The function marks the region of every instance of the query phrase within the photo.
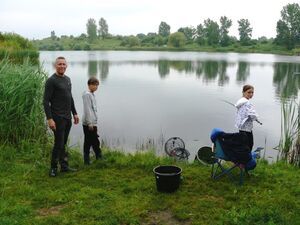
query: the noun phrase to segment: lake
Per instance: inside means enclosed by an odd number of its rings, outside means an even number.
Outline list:
[[[151,148],[155,149],[158,154],[164,154],[163,147],[168,138],[176,136],[183,139],[193,159],[198,149],[203,146],[211,146],[210,133],[213,128],[220,128],[226,132],[236,132],[234,121],[236,110],[230,103],[235,103],[242,95],[242,86],[249,83],[255,87],[254,94],[252,101],[263,125],[254,124],[254,147],[259,146],[265,147],[265,155],[270,161],[275,160],[277,153],[273,148],[278,145],[280,139],[281,119],[281,105],[282,99],[297,99],[300,85],[300,57],[263,54],[216,53],[194,52],[125,51],[40,51],[40,60],[46,72],[50,75],[54,73],[54,62],[57,56],[63,56],[67,59],[68,65],[66,74],[71,78],[73,96],[78,114],[82,116],[82,94],[87,88],[87,81],[90,76],[97,76],[101,83],[97,92],[95,93],[98,105],[100,134],[103,144],[129,152]],[[70,135],[70,145],[82,145],[83,139],[83,133],[81,124],[72,127]]]

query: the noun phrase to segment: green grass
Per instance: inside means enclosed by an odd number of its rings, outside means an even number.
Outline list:
[[[104,150],[104,159],[86,167],[82,165],[82,158],[77,150],[72,150],[70,164],[80,170],[75,173],[60,174],[54,178],[48,178],[48,172],[50,145],[41,146],[40,144],[23,142],[18,149],[6,145],[0,146],[0,224],[101,224],[105,225],[134,224],[247,224],[288,224],[300,224],[300,176],[299,169],[282,163],[268,165],[264,162],[260,162],[252,175],[246,179],[244,186],[237,186],[225,178],[214,182],[210,177],[210,167],[203,166],[198,163],[176,163],[168,158],[156,157],[152,152],[140,153],[129,155],[108,150]],[[169,194],[156,192],[155,180],[152,170],[156,165],[176,164],[183,169],[183,180],[177,192]]]

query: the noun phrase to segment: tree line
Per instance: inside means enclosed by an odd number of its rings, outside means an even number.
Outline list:
[[[69,48],[77,50],[84,50],[95,49],[95,46],[110,42],[107,40],[117,40],[112,46],[118,45],[122,47],[168,47],[183,48],[190,45],[199,46],[224,47],[232,46],[252,46],[258,43],[269,43],[283,47],[289,50],[300,47],[300,7],[298,3],[285,5],[281,11],[281,19],[277,21],[276,30],[277,34],[275,38],[268,39],[264,36],[257,39],[252,39],[252,34],[253,28],[248,19],[244,18],[237,21],[238,25],[238,31],[239,37],[229,36],[229,30],[232,25],[232,20],[225,16],[221,16],[218,22],[209,18],[200,23],[196,27],[190,26],[180,28],[175,32],[171,34],[171,27],[167,22],[163,21],[159,24],[157,32],[150,32],[146,34],[140,33],[136,35],[123,36],[119,35],[113,35],[109,33],[109,27],[107,22],[103,17],[97,22],[94,18],[89,18],[86,24],[86,32],[77,37],[70,36],[70,37],[64,35],[60,38],[56,36],[54,31],[51,32],[50,40],[55,41],[57,46],[54,46],[54,49],[46,49],[49,50],[64,50],[56,48],[62,47],[66,47],[66,41],[59,43],[60,39],[73,39],[74,42],[69,41]],[[39,48],[44,49],[40,42]]]
[[[220,26],[217,22],[210,19],[206,19],[203,24],[199,24],[197,28],[191,27],[181,27],[174,33],[170,33],[171,27],[170,25],[163,21],[159,24],[158,33],[151,33],[146,34],[140,33],[135,36],[134,35],[122,37],[121,46],[138,46],[150,43],[156,46],[169,45],[175,47],[182,47],[187,44],[195,42],[201,45],[216,45],[227,46],[237,41],[236,38],[228,35],[232,22],[233,21],[223,15],[220,19]],[[105,19],[101,18],[99,21],[99,28],[97,27],[97,23],[95,19],[89,18],[86,25],[87,35],[86,37],[89,42],[93,42],[98,38],[104,39],[113,36],[108,33],[108,25]],[[242,45],[247,45],[251,44],[252,30],[248,19],[242,19],[238,21],[239,27],[239,33],[240,37],[239,40]]]

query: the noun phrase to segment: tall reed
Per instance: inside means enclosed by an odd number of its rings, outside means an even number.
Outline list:
[[[15,63],[21,64],[29,58],[30,62],[34,64],[38,64],[39,62],[39,52],[35,50],[19,50],[9,51],[4,49],[0,49],[0,60],[2,60],[6,58],[9,58],[9,60]]]
[[[13,64],[9,59],[5,58],[0,63],[0,141],[6,143],[18,144],[23,140],[38,140],[46,137],[46,130],[44,120],[44,115],[42,105],[43,88],[46,77],[46,74],[42,71],[40,67],[31,64],[28,59],[22,64]]]
[[[299,118],[300,112],[299,104],[297,102],[293,101],[287,101],[283,100],[281,110],[281,137],[279,145],[280,154],[282,158],[282,159],[286,160],[290,163],[295,165],[300,166],[300,122]]]
[[[29,58],[31,62],[36,64],[38,63],[39,55],[38,49],[34,46],[32,42],[25,38],[15,33],[4,33],[0,32],[0,60],[2,60],[7,57],[12,61],[15,63],[23,63],[24,59],[25,59]]]

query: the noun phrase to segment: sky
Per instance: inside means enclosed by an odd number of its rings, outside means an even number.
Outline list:
[[[51,31],[55,31],[56,36],[67,35],[72,35],[77,36],[82,33],[86,33],[86,23],[89,18],[93,18],[98,22],[101,17],[106,20],[109,28],[109,33],[116,35],[134,35],[141,33],[158,32],[158,27],[162,20],[171,26],[171,33],[176,32],[181,27],[191,26],[196,27],[205,20],[209,18],[219,23],[220,17],[225,16],[232,20],[233,24],[228,34],[238,37],[238,25],[237,21],[240,19],[248,19],[253,30],[252,37],[257,38],[262,36],[271,37],[276,37],[276,23],[281,17],[280,13],[284,6],[290,3],[296,3],[300,4],[300,1],[282,0],[172,0],[50,0],[1,0],[0,9],[0,32],[13,32],[21,35],[29,39],[41,39],[50,36]]]

